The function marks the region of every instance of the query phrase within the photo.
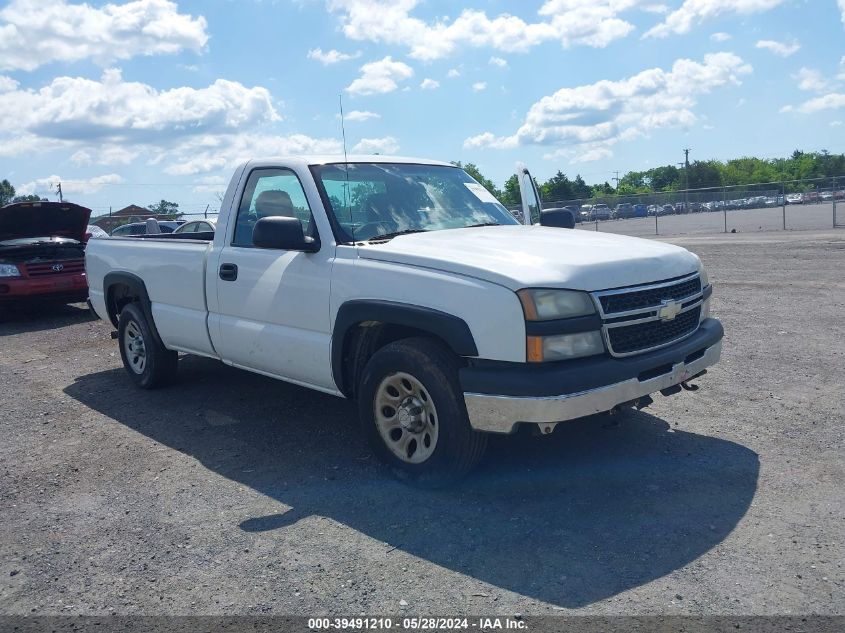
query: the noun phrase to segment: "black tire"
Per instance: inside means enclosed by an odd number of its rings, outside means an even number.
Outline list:
[[[406,482],[426,488],[438,488],[454,483],[468,473],[482,459],[487,443],[487,435],[473,430],[470,425],[458,379],[458,359],[450,350],[436,340],[421,338],[408,338],[391,343],[377,351],[370,359],[362,372],[357,393],[360,424],[376,456],[387,465],[396,477]],[[429,399],[435,415],[423,413],[421,418],[436,419],[437,434],[433,449],[419,447],[423,452],[431,450],[431,454],[420,463],[410,463],[394,454],[399,444],[391,448],[379,428],[376,394],[384,382],[401,375],[408,375],[417,381],[422,390],[421,397]],[[416,437],[409,431],[399,429],[400,437]]]
[[[145,389],[152,389],[170,384],[176,376],[178,359],[178,353],[165,348],[154,333],[138,303],[129,303],[121,311],[118,324],[118,344],[125,369],[136,384]],[[132,353],[139,351],[137,337],[141,338],[140,353]]]

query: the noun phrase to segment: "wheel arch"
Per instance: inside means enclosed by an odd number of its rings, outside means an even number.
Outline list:
[[[153,318],[151,301],[144,281],[137,275],[127,272],[112,272],[106,274],[103,284],[107,314],[112,324],[117,327],[121,309],[127,303],[138,303],[157,342],[162,343]]]
[[[351,398],[355,396],[356,378],[366,362],[378,349],[395,340],[415,336],[426,336],[436,338],[458,356],[478,356],[478,350],[469,326],[463,319],[438,310],[417,305],[381,300],[351,300],[341,305],[336,316],[332,337],[331,357],[333,378],[339,390],[347,397]]]

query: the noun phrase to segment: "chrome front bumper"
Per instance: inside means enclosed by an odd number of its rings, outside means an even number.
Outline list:
[[[464,392],[464,396],[471,426],[478,431],[501,433],[512,433],[518,423],[533,423],[546,427],[564,421],[609,411],[616,406],[675,385],[685,381],[718,362],[721,354],[721,339],[703,351],[703,355],[688,363],[682,362],[674,363],[668,372],[642,381],[636,377],[609,385],[575,393],[541,397],[505,396]]]

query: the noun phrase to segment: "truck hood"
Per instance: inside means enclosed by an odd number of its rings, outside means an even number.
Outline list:
[[[695,272],[699,265],[698,257],[683,248],[661,242],[606,233],[538,226],[499,226],[444,230],[398,236],[385,243],[360,245],[357,250],[361,258],[429,268],[484,279],[515,290],[527,287],[562,288],[593,291],[647,283],[677,277]]]
[[[90,209],[71,203],[43,202],[27,202],[10,204],[0,208],[0,241],[38,237],[66,237],[83,242],[91,213]]]

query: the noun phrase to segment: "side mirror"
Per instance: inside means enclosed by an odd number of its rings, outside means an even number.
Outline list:
[[[541,211],[540,224],[546,226],[571,229],[575,228],[575,218],[572,212],[567,209],[550,209]]]
[[[319,250],[319,243],[312,238],[304,235],[301,222],[298,218],[283,216],[272,216],[259,219],[253,227],[253,246],[260,248],[312,252]]]

